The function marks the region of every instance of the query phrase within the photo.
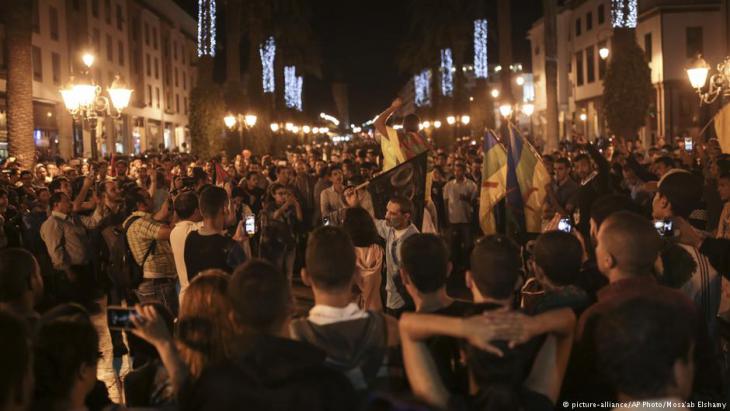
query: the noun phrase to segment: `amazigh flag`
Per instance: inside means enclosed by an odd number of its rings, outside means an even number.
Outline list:
[[[384,158],[383,171],[386,171],[430,149],[423,137],[417,133],[409,132],[398,133],[398,131],[391,127],[386,127],[387,133],[387,138],[381,138],[381,147]]]
[[[411,219],[414,225],[421,230],[424,206],[428,150],[384,173],[378,175],[369,181],[367,188],[370,194],[376,218],[384,219],[386,214],[388,201],[395,196],[405,197],[411,200],[414,206]]]
[[[479,215],[479,220],[481,228],[485,235],[489,235],[498,233],[494,213],[494,208],[505,196],[507,192],[507,165],[508,161],[506,149],[497,139],[491,131],[487,131],[484,137],[483,146],[484,160],[482,164],[482,174],[483,178],[480,196]]]
[[[514,126],[509,125],[508,129],[510,156],[509,154],[508,189],[507,202],[509,210],[514,211],[521,204],[522,210],[521,216],[524,220],[524,231],[531,233],[541,233],[542,217],[542,210],[546,195],[546,186],[550,181],[550,176],[540,156],[530,143],[524,139]]]

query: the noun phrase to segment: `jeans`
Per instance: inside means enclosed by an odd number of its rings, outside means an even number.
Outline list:
[[[148,303],[160,303],[170,310],[171,313],[176,317],[178,313],[179,303],[176,288],[176,281],[172,280],[150,279],[144,279],[135,292],[141,304]]]

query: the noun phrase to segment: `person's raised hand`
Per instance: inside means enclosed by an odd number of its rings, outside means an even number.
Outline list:
[[[677,234],[675,238],[678,242],[687,245],[697,248],[699,248],[706,237],[701,232],[696,229],[685,219],[681,217],[675,217],[672,219],[674,229]]]
[[[153,305],[135,305],[136,315],[131,316],[131,321],[134,326],[132,333],[148,342],[156,347],[171,340],[171,333],[164,321]]]
[[[403,104],[402,99],[399,97],[395,98],[391,104],[391,107],[396,109],[401,107]]]

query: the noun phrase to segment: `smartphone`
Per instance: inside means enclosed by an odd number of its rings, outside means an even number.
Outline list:
[[[109,330],[130,330],[134,328],[132,321],[132,318],[137,316],[137,312],[134,308],[130,308],[118,306],[109,306],[107,309],[107,319]]]
[[[325,226],[329,226],[331,223],[329,217],[323,217],[323,225]]]
[[[694,151],[693,150],[693,139],[690,137],[685,137],[684,140],[684,150],[688,152]]]
[[[662,237],[674,237],[673,225],[673,221],[666,219],[668,220],[658,220],[654,221],[654,226],[658,233]]]
[[[563,232],[570,233],[572,232],[573,226],[570,218],[568,217],[564,217],[559,220],[558,225],[558,230]]]
[[[246,232],[250,237],[250,235],[254,235],[256,233],[255,216],[256,215],[247,215],[245,218],[245,228]]]

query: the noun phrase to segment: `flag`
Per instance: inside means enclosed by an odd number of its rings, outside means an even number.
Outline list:
[[[397,131],[390,127],[386,127],[388,134],[389,135],[381,137],[381,150],[383,154],[383,171],[387,171],[404,162],[405,160],[401,151]]]
[[[479,216],[479,220],[481,228],[485,235],[497,234],[496,222],[494,214],[494,207],[505,197],[507,190],[507,152],[505,148],[491,131],[487,131],[484,137],[483,146],[484,160],[482,164],[482,183],[480,195]]]
[[[510,152],[508,163],[511,169],[508,173],[508,193],[507,200],[509,208],[513,209],[521,204],[522,210],[521,216],[524,222],[524,231],[528,233],[541,233],[542,217],[542,210],[546,195],[546,186],[550,181],[550,176],[540,156],[531,144],[521,136],[518,130],[511,124],[508,129]],[[514,172],[511,179],[510,171]],[[515,189],[515,179],[517,184]],[[510,200],[514,201],[510,205]]]
[[[371,196],[375,217],[381,219],[385,218],[388,202],[395,196],[410,198],[413,204],[413,211],[411,217],[413,224],[420,229],[422,225],[425,195],[428,150],[409,160],[373,178],[369,183],[367,188]]]
[[[730,153],[730,105],[725,105],[722,109],[718,111],[714,118],[715,131],[723,153]]]

